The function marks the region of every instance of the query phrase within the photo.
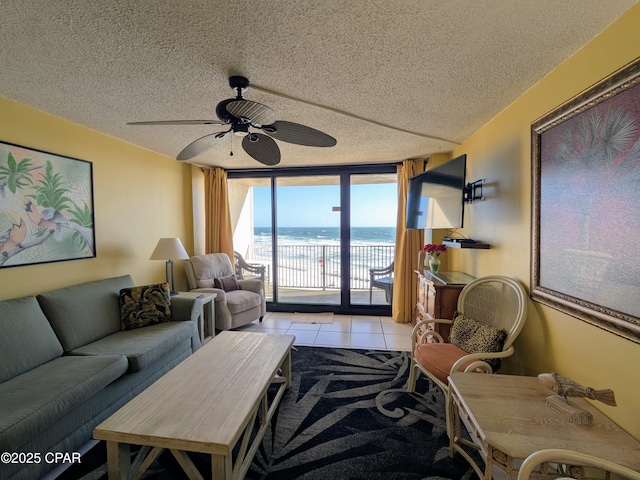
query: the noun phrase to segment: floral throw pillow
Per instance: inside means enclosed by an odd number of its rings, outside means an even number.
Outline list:
[[[167,283],[158,284],[121,289],[120,294],[121,330],[129,330],[163,322],[167,322],[171,320],[171,307],[169,287]]]
[[[450,342],[458,347],[468,353],[493,352],[501,352],[508,334],[507,330],[499,330],[494,327],[475,320],[469,317],[460,314],[455,317],[451,327]],[[487,361],[495,372],[500,368],[500,359],[487,359]]]

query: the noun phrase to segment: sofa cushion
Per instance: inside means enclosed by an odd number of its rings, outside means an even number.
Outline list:
[[[119,295],[121,289],[134,286],[132,279],[129,275],[125,275],[82,284],[53,291],[38,295],[37,299],[66,352],[121,330]]]
[[[120,299],[121,330],[129,330],[172,320],[171,311],[171,302],[168,283],[149,285],[122,289],[119,294]]]
[[[236,279],[233,275],[229,275],[231,276],[219,277],[214,279],[214,287],[224,290],[226,292],[237,290],[240,288]]]
[[[261,307],[262,299],[261,295],[251,291],[241,290],[235,290],[226,293],[225,295],[228,308],[231,313],[234,314],[240,313],[256,307]]]
[[[136,372],[142,370],[152,363],[157,361],[164,355],[180,343],[192,337],[196,330],[196,323],[189,321],[181,321],[177,322],[165,322],[137,329],[120,331],[69,352],[73,355],[93,355],[122,354],[128,358],[128,372]]]
[[[214,280],[217,278],[231,275],[234,271],[230,260],[228,256],[224,254],[207,254],[205,255],[199,255],[191,257],[189,261],[192,266],[198,288],[210,288],[214,287]]]
[[[0,451],[11,451],[23,444],[37,432],[41,432],[56,419],[62,417],[103,389],[126,372],[128,361],[121,355],[94,357],[83,357],[65,356],[56,358],[12,379],[0,384]]]
[[[0,383],[24,373],[48,361],[60,356],[63,352],[62,346],[48,321],[41,309],[35,297],[30,296],[0,302]]]

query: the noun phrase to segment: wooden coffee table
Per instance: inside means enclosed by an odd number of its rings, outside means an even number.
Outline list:
[[[558,448],[573,450],[593,455],[633,469],[640,471],[640,443],[610,419],[582,398],[571,398],[572,402],[593,414],[593,422],[590,426],[573,424],[557,412],[545,405],[545,398],[555,393],[541,384],[537,377],[529,377],[509,375],[494,375],[456,372],[449,377],[449,413],[452,423],[451,448],[462,454],[470,463],[480,478],[491,480],[493,465],[505,471],[507,480],[517,476],[518,461],[541,449]],[[486,460],[484,473],[463,447],[472,447],[481,451]],[[460,425],[464,418],[474,441],[470,442],[463,437]]]
[[[107,441],[109,480],[139,478],[165,448],[170,450],[190,479],[203,479],[185,452],[199,452],[211,455],[213,479],[242,479],[245,475],[285,389],[290,386],[291,368],[291,350],[295,336],[224,331],[124,406],[94,429],[94,439]],[[131,465],[130,444],[143,446]],[[269,385],[279,384],[275,397],[269,402],[267,396]],[[241,439],[237,455],[231,453]],[[257,421],[257,434],[251,437]]]

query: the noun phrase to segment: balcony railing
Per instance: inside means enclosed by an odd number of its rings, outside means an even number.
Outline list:
[[[310,245],[278,245],[277,250],[278,265],[277,270],[278,286],[283,287],[316,288],[340,288],[341,282],[340,253],[340,245]],[[369,269],[387,267],[394,260],[395,246],[391,245],[350,246],[350,289],[368,289],[370,280]],[[273,277],[271,273],[272,255],[272,246],[268,244],[251,244],[248,249],[245,259],[250,263],[261,263],[266,265],[265,281],[267,288],[273,284]]]

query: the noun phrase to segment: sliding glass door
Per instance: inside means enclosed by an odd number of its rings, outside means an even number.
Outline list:
[[[350,176],[350,286],[350,296],[351,304],[366,305],[390,305],[392,300],[394,259],[397,210],[397,182],[395,174],[377,175],[366,174]]]
[[[229,173],[230,202],[234,227],[234,247],[249,263],[266,265],[265,288],[269,310],[296,311],[333,311],[338,313],[389,314],[390,310],[392,285],[392,265],[395,248],[395,229],[397,198],[395,167],[385,165],[380,173],[357,170],[352,173],[343,169],[283,170]]]
[[[279,304],[289,304],[340,305],[341,236],[340,231],[340,177],[333,175],[278,177],[274,181],[275,187],[276,256],[277,276],[276,294]]]

